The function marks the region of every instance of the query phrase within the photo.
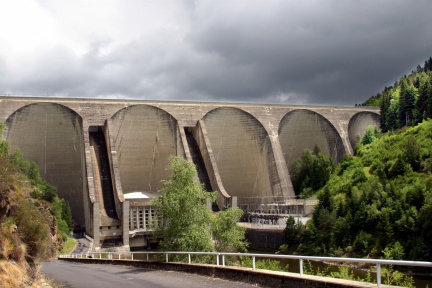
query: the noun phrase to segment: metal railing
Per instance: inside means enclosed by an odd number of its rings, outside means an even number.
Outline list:
[[[202,255],[215,256],[216,265],[226,267],[226,256],[240,257],[240,256],[252,258],[252,269],[256,271],[256,258],[285,259],[295,259],[299,260],[300,276],[304,276],[303,267],[303,260],[312,261],[339,262],[363,263],[368,264],[372,264],[376,266],[376,275],[377,287],[381,286],[381,265],[411,266],[420,267],[432,267],[432,262],[398,260],[375,259],[357,258],[324,257],[314,256],[287,255],[267,254],[236,253],[214,252],[87,252],[89,253],[75,254],[62,254],[58,257],[61,259],[66,258],[73,258],[84,259],[88,258],[97,259],[122,260],[145,261],[150,261],[150,255],[165,255],[165,262],[168,263],[170,255],[188,255],[188,264],[192,264],[192,255]],[[145,255],[147,260],[137,259],[136,255]]]

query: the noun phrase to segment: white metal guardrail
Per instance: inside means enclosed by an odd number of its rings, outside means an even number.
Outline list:
[[[239,257],[240,256],[252,258],[252,269],[256,271],[256,258],[285,259],[295,259],[299,260],[300,276],[304,276],[303,269],[303,260],[334,262],[341,262],[364,263],[376,265],[376,273],[377,287],[381,286],[381,265],[411,266],[420,267],[432,267],[432,262],[398,260],[375,259],[357,258],[324,257],[314,256],[287,255],[267,254],[235,253],[215,252],[87,252],[89,253],[75,254],[60,254],[59,259],[72,258],[84,259],[88,258],[117,260],[149,261],[149,255],[165,255],[165,262],[169,263],[169,255],[188,255],[188,264],[192,264],[192,255],[204,255],[215,256],[217,266],[226,266],[226,257],[229,256]],[[137,255],[145,255],[146,260],[137,260]],[[219,262],[221,258],[222,263]]]

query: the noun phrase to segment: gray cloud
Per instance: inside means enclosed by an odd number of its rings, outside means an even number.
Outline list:
[[[346,1],[325,1],[183,1],[184,5],[171,12],[183,15],[177,26],[172,23],[152,33],[145,33],[127,41],[119,41],[103,34],[97,34],[88,40],[86,53],[79,55],[66,45],[55,45],[47,49],[35,51],[26,65],[2,64],[0,69],[6,77],[0,80],[1,87],[10,93],[40,95],[61,95],[75,97],[117,97],[174,100],[257,102],[268,103],[342,105],[352,105],[362,102],[409,71],[432,55],[432,31],[429,16],[432,6],[431,1]]]

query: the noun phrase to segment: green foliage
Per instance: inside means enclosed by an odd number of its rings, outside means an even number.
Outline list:
[[[432,119],[409,129],[380,136],[371,143],[365,145],[359,143],[356,156],[346,156],[336,168],[328,181],[317,193],[320,202],[316,207],[312,218],[301,231],[301,244],[296,243],[298,235],[297,228],[291,220],[287,221],[285,244],[281,249],[288,253],[331,255],[354,257],[382,257],[387,249],[391,249],[394,260],[399,258],[428,261],[432,261],[432,248],[429,244],[432,237],[432,168]]]
[[[290,216],[287,220],[285,229],[284,230],[284,245],[280,247],[280,251],[284,253],[295,253],[299,248],[302,243],[303,238],[303,234],[305,229],[304,225],[299,221],[297,223],[294,218],[295,217]]]
[[[288,264],[283,267],[281,267],[280,261],[268,259],[256,259],[255,264],[255,268],[258,269],[277,271],[288,272],[289,268]],[[239,266],[243,267],[252,268],[253,266],[253,261],[251,257],[240,257],[240,261],[238,263]]]
[[[385,132],[390,131],[407,126],[412,126],[417,124],[432,117],[432,72],[430,68],[431,57],[425,62],[423,67],[419,66],[410,75],[402,77],[394,86],[385,87],[383,91],[365,101],[362,105],[367,106],[379,106],[381,111],[380,116],[380,122],[381,130]]]
[[[307,197],[317,191],[325,185],[334,169],[335,165],[331,158],[321,153],[316,146],[312,154],[310,150],[305,150],[301,158],[293,163],[290,170],[290,174],[294,189],[297,195],[301,195]]]
[[[163,239],[158,246],[163,250],[168,251],[214,251],[214,247],[211,240],[211,224],[212,216],[211,211],[207,209],[206,205],[207,201],[215,201],[215,194],[206,192],[198,181],[195,181],[197,173],[195,167],[183,158],[179,157],[173,157],[170,159],[169,168],[174,174],[167,180],[163,181],[163,186],[159,191],[161,197],[154,200],[152,204],[155,208],[156,214],[158,218],[158,225],[155,232],[157,236]]]
[[[213,236],[215,240],[215,246],[217,251],[230,252],[242,252],[246,251],[247,243],[245,240],[245,228],[237,225],[243,213],[242,209],[236,208],[237,209],[229,208],[221,212],[220,212],[218,216],[214,218],[213,222],[212,229]]]
[[[19,262],[25,258],[30,264],[42,261],[55,254],[59,245],[53,241],[52,231],[56,231],[55,224],[59,234],[64,238],[71,230],[71,215],[69,206],[65,201],[58,198],[56,188],[42,180],[36,163],[29,163],[18,149],[11,155],[8,142],[0,139],[0,251],[0,258],[6,259],[11,258]],[[0,132],[5,125],[0,125]]]
[[[362,144],[365,145],[369,144],[375,141],[378,137],[380,132],[379,131],[375,126],[369,126],[366,130],[362,140]]]
[[[48,216],[40,212],[40,210],[35,207],[34,203],[25,199],[21,196],[17,196],[14,200],[15,206],[11,213],[11,217],[16,225],[22,242],[26,244],[27,248],[27,252],[31,261],[39,261],[39,259],[46,259],[55,253],[55,248],[50,246],[51,241],[49,239],[51,236],[50,227],[46,218]]]
[[[10,146],[8,142],[6,141],[4,141],[0,140],[0,157],[7,157],[9,154]]]
[[[158,224],[155,231],[157,237],[162,239],[159,245],[161,250],[170,251],[241,251],[245,250],[247,244],[244,239],[245,230],[236,224],[242,216],[242,210],[238,209],[228,209],[219,213],[218,216],[214,216],[211,211],[207,208],[207,202],[214,202],[216,197],[215,193],[206,192],[202,184],[197,181],[197,173],[194,165],[190,163],[182,157],[171,157],[169,164],[169,168],[172,172],[172,176],[167,180],[163,181],[163,186],[159,191],[161,197],[153,200],[152,204],[155,208],[156,214],[158,218]],[[185,260],[180,255],[176,260]],[[194,259],[200,261],[204,259]],[[212,240],[213,235],[214,245]]]
[[[394,285],[406,287],[415,287],[413,278],[402,273],[394,269],[393,265],[388,265],[381,269],[381,275],[384,284],[390,285]],[[399,242],[395,242],[392,247],[388,246],[382,251],[385,259],[394,260],[399,260],[403,259],[404,255],[403,247]]]

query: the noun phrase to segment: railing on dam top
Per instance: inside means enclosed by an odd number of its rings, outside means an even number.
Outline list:
[[[344,262],[372,264],[376,266],[376,275],[377,287],[381,286],[381,265],[413,266],[418,267],[432,267],[432,262],[396,260],[377,259],[355,258],[326,257],[312,256],[288,255],[266,254],[236,253],[214,252],[87,252],[89,253],[75,254],[62,254],[58,257],[61,259],[68,258],[76,258],[83,259],[87,258],[98,259],[121,260],[150,261],[150,255],[165,255],[165,262],[169,263],[170,256],[177,255],[188,255],[188,264],[192,264],[192,255],[200,255],[215,256],[216,265],[226,267],[226,256],[237,257],[252,257],[252,269],[256,271],[256,258],[285,259],[295,259],[299,260],[300,276],[304,276],[303,267],[303,260],[312,261],[339,262]],[[141,256],[145,256],[145,259],[137,259]]]

